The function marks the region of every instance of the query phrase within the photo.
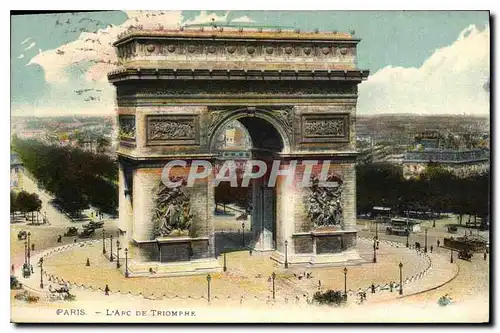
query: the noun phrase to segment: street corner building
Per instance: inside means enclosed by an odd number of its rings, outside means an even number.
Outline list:
[[[129,250],[129,274],[140,276],[152,268],[159,273],[177,275],[220,270],[215,257],[214,204],[214,189],[211,183],[212,175],[197,181],[194,187],[167,188],[161,181],[162,169],[169,160],[181,159],[188,162],[186,166],[172,169],[173,177],[186,178],[192,160],[204,160],[211,163],[216,159],[215,140],[228,124],[237,120],[247,129],[252,141],[252,158],[267,161],[280,160],[284,168],[292,160],[298,161],[296,171],[299,178],[304,169],[301,160],[319,160],[316,174],[326,160],[330,163],[329,178],[337,183],[337,187],[325,188],[313,185],[307,188],[287,188],[279,176],[275,187],[266,186],[266,176],[252,181],[252,240],[247,246],[254,251],[267,251],[271,257],[282,264],[347,265],[362,260],[356,250],[355,160],[355,120],[358,84],[367,78],[369,71],[356,68],[356,46],[360,40],[348,33],[231,27],[184,27],[177,30],[131,30],[119,36],[114,44],[119,58],[120,68],[108,74],[108,79],[116,88],[119,135],[119,217],[120,243]]]

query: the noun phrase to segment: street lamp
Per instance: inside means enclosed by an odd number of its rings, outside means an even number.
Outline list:
[[[427,234],[428,228],[425,228],[425,240],[424,253],[427,253]]]
[[[373,263],[376,263],[377,262],[376,251],[376,239],[374,239],[373,250]]]
[[[284,243],[285,247],[285,264],[284,262],[285,268],[288,268],[288,264],[287,251],[288,242],[286,239]]]
[[[223,255],[224,262],[223,271],[225,272],[227,271],[226,258],[226,252],[224,252]]]
[[[31,266],[30,261],[31,254],[30,245],[30,238],[31,234],[32,233],[28,232],[27,237],[27,251],[28,261],[28,265]]]
[[[406,227],[407,225],[406,232],[406,246],[408,249],[409,245],[409,236],[410,232],[409,225],[409,210],[407,210]]]
[[[207,295],[208,301],[210,304],[211,298],[211,291],[210,286],[211,278],[210,274],[207,274],[207,278],[206,276],[207,282]]]
[[[103,254],[106,254],[105,241],[105,231],[104,228],[102,232],[103,248]]]
[[[121,267],[119,259],[119,252],[121,248],[120,247],[120,243],[118,239],[117,239],[116,243],[117,247],[117,264],[116,266],[118,270]]]
[[[113,262],[113,253],[112,249],[113,241],[113,237],[114,236],[110,235],[110,262]]]
[[[245,247],[245,224],[243,221],[242,226],[242,246]]]
[[[129,277],[128,266],[128,248],[125,248],[125,277],[127,278]]]
[[[42,289],[44,288],[43,281],[43,258],[42,256],[39,260],[40,270],[40,288]]]
[[[403,291],[402,278],[402,271],[403,265],[400,261],[399,265],[400,273],[400,287],[399,294],[402,295],[403,295]]]
[[[272,278],[272,286],[273,300],[275,300],[275,281],[276,275],[274,271],[271,276]]]
[[[24,244],[25,250],[24,255],[25,253],[25,258],[24,263],[27,264],[27,241],[25,241]]]
[[[347,275],[348,269],[345,267],[343,271],[344,273],[344,299],[346,302],[347,298]]]

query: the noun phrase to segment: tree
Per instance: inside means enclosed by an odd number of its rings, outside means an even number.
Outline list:
[[[15,214],[15,212],[19,211],[19,208],[17,196],[16,192],[12,191],[10,193],[10,208],[11,218],[13,218]]]
[[[101,136],[97,138],[96,143],[96,149],[98,153],[102,153],[105,152],[106,148],[109,147],[110,143],[110,140],[107,138],[103,136]]]

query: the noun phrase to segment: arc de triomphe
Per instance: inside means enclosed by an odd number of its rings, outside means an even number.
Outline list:
[[[194,187],[165,188],[161,182],[162,169],[169,160],[184,160],[188,165],[172,169],[173,176],[185,177],[193,160],[215,161],[214,140],[228,123],[236,119],[246,127],[253,143],[252,158],[268,161],[279,160],[284,168],[294,160],[299,160],[295,171],[298,176],[305,172],[301,160],[316,160],[320,164],[330,162],[329,176],[339,185],[329,192],[317,187],[289,189],[279,177],[275,187],[267,187],[264,178],[253,182],[253,239],[249,246],[256,251],[269,251],[272,258],[282,263],[286,259],[289,264],[346,264],[361,259],[356,251],[355,164],[355,116],[357,97],[357,85],[367,78],[369,71],[356,69],[356,47],[359,41],[350,34],[331,32],[314,32],[237,28],[185,28],[174,30],[131,30],[121,35],[115,43],[120,65],[119,69],[108,75],[109,80],[116,88],[119,135],[119,223],[120,241],[129,251],[132,273],[146,272],[150,267],[174,274],[180,274],[217,269],[213,220],[214,204],[214,188],[210,183],[212,176],[197,181]],[[334,222],[324,222],[324,214],[330,209],[336,210]]]

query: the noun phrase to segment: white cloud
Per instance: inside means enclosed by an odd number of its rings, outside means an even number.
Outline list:
[[[359,88],[358,114],[401,113],[428,114],[489,114],[489,94],[484,90],[484,85],[490,78],[490,34],[489,27],[482,31],[474,26],[470,26],[461,32],[458,38],[453,44],[435,51],[433,55],[424,62],[420,68],[386,67],[371,75]]]
[[[114,112],[114,90],[107,80],[107,73],[117,68],[117,59],[113,43],[119,34],[134,26],[140,26],[144,29],[153,29],[161,26],[166,29],[176,28],[182,25],[212,22],[227,22],[228,12],[221,16],[203,11],[193,19],[185,22],[181,11],[127,11],[128,20],[118,26],[110,25],[106,28],[93,32],[82,32],[78,39],[54,49],[42,51],[31,59],[27,66],[37,64],[43,68],[46,82],[50,84],[50,91],[38,101],[36,106],[22,105],[12,105],[13,114],[19,112],[34,114],[83,114],[105,114]],[[76,89],[94,88],[93,96],[98,97],[99,101],[85,102],[82,97],[75,94]],[[73,75],[76,71],[84,79],[75,80]]]
[[[256,22],[249,17],[247,16],[243,16],[241,17],[236,18],[230,21],[233,23],[251,23]]]
[[[20,59],[24,58],[24,54],[22,54],[17,57],[19,59]]]
[[[36,45],[35,41],[34,43],[33,41],[28,47],[23,50],[26,51],[30,49]]]
[[[183,25],[187,25],[202,24],[210,22],[227,22],[227,18],[229,14],[229,11],[226,12],[224,16],[218,16],[217,14],[213,13],[209,13],[206,11],[201,11],[199,15],[197,16],[192,20],[187,21],[182,24]]]

